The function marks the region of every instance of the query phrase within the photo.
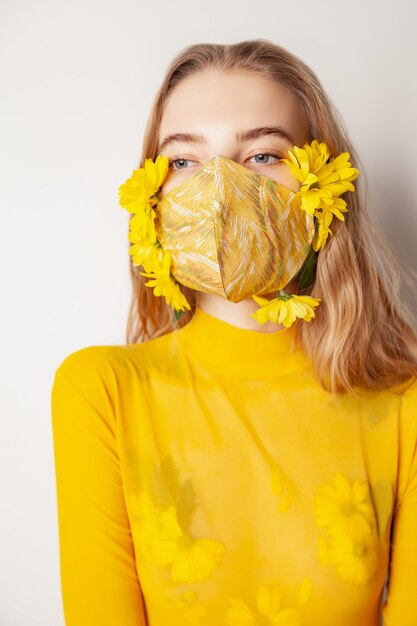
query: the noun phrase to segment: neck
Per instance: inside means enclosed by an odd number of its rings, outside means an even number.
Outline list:
[[[276,325],[271,332],[258,332],[258,328],[254,329],[245,328],[236,324],[236,317],[232,323],[211,314],[197,305],[194,315],[186,325],[175,331],[175,335],[191,355],[199,361],[216,370],[228,374],[253,379],[268,378],[282,375],[309,366],[302,351],[295,346],[295,334],[292,328],[280,328]]]
[[[236,303],[227,300],[215,294],[210,294],[202,292],[196,292],[197,296],[197,306],[210,315],[216,318],[243,329],[254,330],[263,333],[271,333],[285,328],[282,324],[274,323],[270,321],[260,324],[253,318],[250,315],[258,310],[259,306],[252,298],[248,298]],[[289,285],[284,288],[287,293],[296,293],[296,285]],[[276,296],[276,292],[273,294],[266,294],[262,296],[271,300]]]

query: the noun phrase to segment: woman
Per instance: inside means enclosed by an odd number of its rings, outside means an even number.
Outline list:
[[[57,369],[52,395],[63,599],[67,626],[267,625],[376,626],[383,616],[386,626],[409,626],[417,624],[417,601],[413,590],[417,576],[417,337],[375,258],[393,263],[370,224],[360,192],[356,154],[315,74],[294,55],[263,39],[228,45],[191,45],[173,60],[154,103],[145,138],[141,167],[120,188],[120,203],[132,213],[129,234],[133,291],[126,345],[86,347],[67,356]]]

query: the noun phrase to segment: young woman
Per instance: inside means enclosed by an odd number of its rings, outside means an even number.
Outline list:
[[[348,136],[314,73],[293,55],[269,41],[255,40],[229,45],[200,44],[187,47],[173,60],[156,98],[145,137],[141,166],[120,188],[120,204],[132,214],[129,233],[133,290],[126,345],[85,347],[67,356],[57,369],[52,394],[63,601],[67,626],[281,625],[290,626],[378,626],[414,626],[417,622],[417,337],[394,288],[395,263],[369,221],[361,191],[363,172]]]

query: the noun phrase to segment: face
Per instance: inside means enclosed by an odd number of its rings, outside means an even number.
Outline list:
[[[187,77],[175,87],[167,100],[160,127],[158,153],[168,157],[171,161],[167,175],[161,188],[161,198],[216,155],[222,155],[281,183],[294,191],[298,191],[300,184],[285,164],[279,162],[294,145],[301,146],[308,140],[308,129],[306,117],[302,107],[288,88],[274,80],[246,71],[236,71],[226,73],[211,69]],[[181,133],[182,137],[169,137]]]

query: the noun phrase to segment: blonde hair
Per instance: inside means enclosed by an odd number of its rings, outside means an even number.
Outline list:
[[[356,191],[347,193],[344,197],[348,206],[347,221],[333,220],[332,228],[333,234],[318,255],[314,282],[302,292],[322,299],[316,318],[309,323],[298,320],[295,324],[296,341],[311,359],[314,373],[323,388],[334,393],[343,393],[357,389],[382,389],[398,385],[417,375],[417,335],[412,326],[410,309],[399,297],[400,278],[399,265],[390,249],[370,222],[362,192],[363,167],[359,166],[362,176],[355,181]],[[159,142],[159,129],[167,97],[180,81],[197,72],[210,68],[221,71],[246,70],[277,80],[291,91],[303,106],[307,116],[310,141],[315,138],[326,143],[332,156],[348,150],[354,167],[361,163],[350,141],[343,122],[311,69],[293,54],[267,40],[255,39],[228,45],[203,43],[192,45],[182,50],[172,61],[155,99],[145,133],[140,168],[148,158],[156,159]],[[132,291],[126,336],[127,343],[135,343],[166,334],[188,323],[195,311],[196,291],[180,285],[191,307],[178,321],[174,321],[172,311],[163,298],[154,296],[151,288],[145,286],[146,279],[138,273],[144,269],[130,263]]]

